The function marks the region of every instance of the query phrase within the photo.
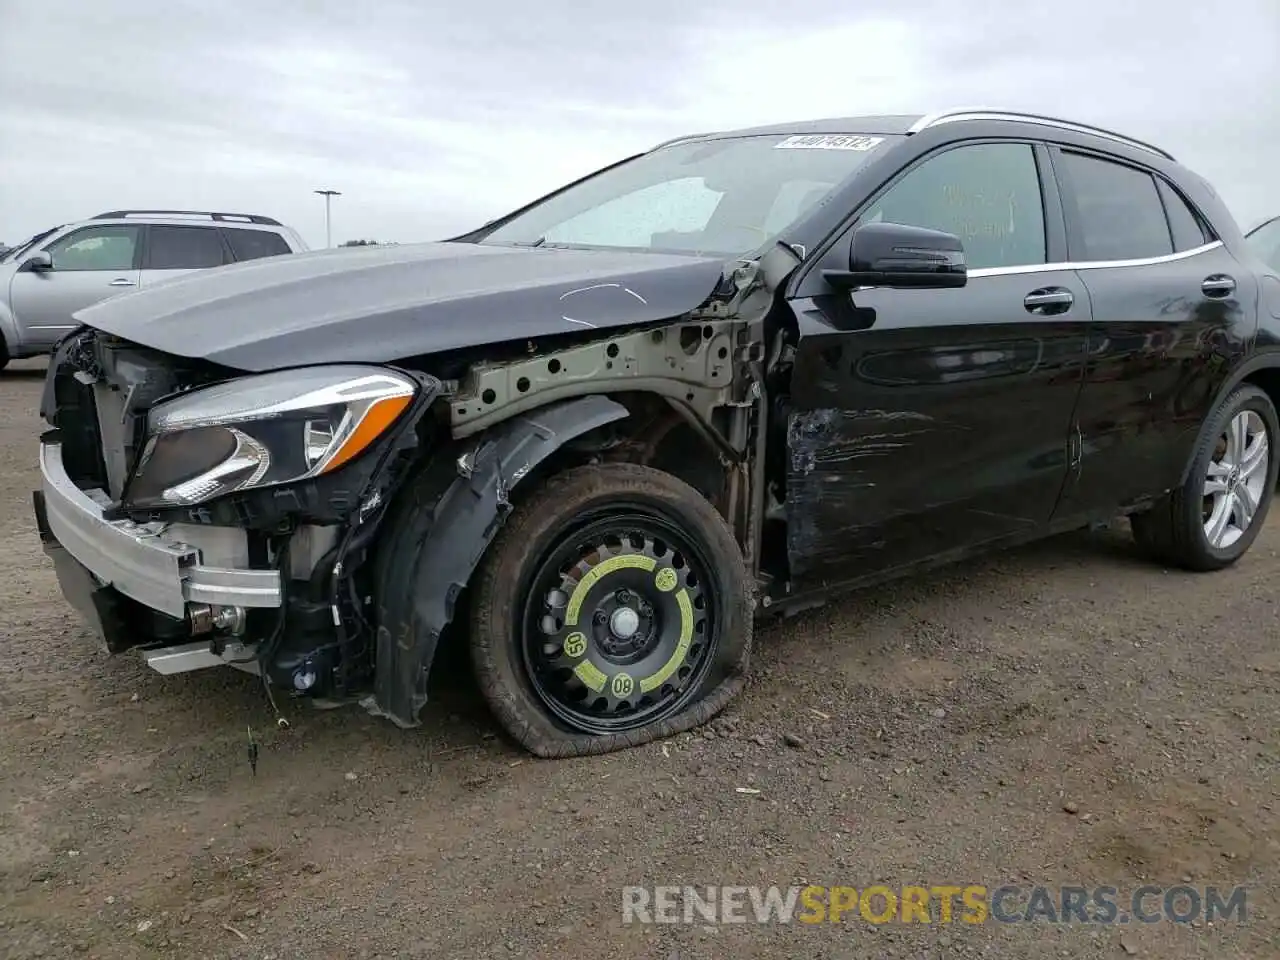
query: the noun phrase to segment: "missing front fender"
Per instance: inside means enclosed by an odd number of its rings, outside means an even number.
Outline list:
[[[427,700],[427,679],[442,632],[452,620],[457,601],[488,546],[511,509],[509,491],[545,459],[572,438],[628,416],[627,408],[605,396],[595,395],[555,404],[503,423],[472,442],[456,460],[437,459],[411,483],[400,505],[389,519],[390,533],[380,549],[377,566],[378,618],[374,693],[361,703],[370,713],[388,718],[403,728],[418,726],[418,715]]]

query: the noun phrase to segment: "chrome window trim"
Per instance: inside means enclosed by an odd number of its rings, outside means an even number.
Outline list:
[[[1188,250],[1154,257],[1104,261],[1061,262],[975,269],[967,271],[968,278],[975,278],[1059,271],[1080,271],[1101,269],[1149,266],[1175,262],[1191,258],[1224,246],[1221,240],[1217,240]]]
[[[1034,114],[976,108],[943,110],[922,117],[909,128],[909,134],[915,134],[931,127],[947,123],[969,121],[1016,121],[1096,136],[1149,152],[1168,160],[1176,162],[1170,154],[1156,146],[1119,133],[1090,125]]]

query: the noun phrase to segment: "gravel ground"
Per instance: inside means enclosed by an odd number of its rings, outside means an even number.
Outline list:
[[[277,730],[255,678],[226,669],[164,679],[129,657],[106,658],[61,600],[30,518],[42,364],[23,362],[0,375],[0,525],[7,604],[0,625],[0,955],[7,957],[339,958],[540,956],[693,958],[1280,957],[1280,627],[1280,514],[1236,568],[1208,576],[1168,571],[1136,559],[1125,531],[1070,536],[864,594],[760,632],[751,687],[711,730],[610,757],[560,762],[532,761],[498,736],[454,654],[438,677],[422,730],[403,732],[352,707],[324,712],[282,702],[292,727]],[[1247,923],[894,925],[623,925],[620,888],[629,884],[988,884],[1174,885],[1249,886]],[[246,761],[247,726],[262,744],[256,777]]]

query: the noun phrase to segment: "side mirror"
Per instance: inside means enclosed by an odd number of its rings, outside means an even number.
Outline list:
[[[967,282],[967,270],[963,244],[957,236],[944,232],[887,222],[874,222],[855,227],[850,241],[848,270],[824,270],[823,274],[828,283],[838,288],[875,287],[940,289],[964,287]]]
[[[34,272],[38,272],[52,269],[53,265],[53,261],[51,255],[46,251],[37,251],[25,259],[19,267],[19,271]]]

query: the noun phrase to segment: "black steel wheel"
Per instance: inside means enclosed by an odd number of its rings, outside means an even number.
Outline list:
[[[588,516],[578,518],[544,556],[526,587],[522,645],[524,665],[534,690],[552,713],[567,725],[591,733],[608,733],[638,727],[672,713],[709,662],[716,640],[713,609],[708,607],[706,593],[710,580],[706,558],[657,510],[639,510],[625,502],[600,504]]]
[[[578,468],[552,477],[520,504],[494,543],[482,569],[473,602],[472,651],[481,688],[509,732],[540,756],[603,752],[686,729],[714,715],[740,685],[751,641],[751,605],[745,566],[733,535],[714,508],[683,482],[663,472],[627,464]]]

